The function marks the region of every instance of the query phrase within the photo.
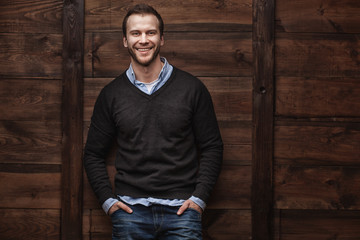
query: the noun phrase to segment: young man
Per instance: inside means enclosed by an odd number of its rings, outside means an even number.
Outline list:
[[[111,82],[101,91],[95,105],[84,153],[84,163],[89,181],[105,212],[111,216],[113,225],[113,239],[122,240],[146,239],[171,240],[201,239],[201,216],[220,171],[222,159],[223,146],[210,94],[205,87],[197,78],[171,65],[159,55],[160,49],[164,44],[163,30],[164,26],[161,16],[151,6],[140,4],[130,9],[123,22],[123,43],[130,55],[131,63],[129,69]],[[114,194],[106,171],[105,158],[115,138],[117,142],[115,189]]]

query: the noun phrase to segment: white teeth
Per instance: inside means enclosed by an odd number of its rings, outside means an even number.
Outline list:
[[[147,51],[151,49],[149,48],[145,49],[138,49],[138,51]]]

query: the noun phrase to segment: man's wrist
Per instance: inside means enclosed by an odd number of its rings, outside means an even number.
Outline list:
[[[191,196],[190,199],[192,201],[196,204],[204,211],[206,207],[206,203],[201,199],[197,197],[193,196]]]
[[[115,203],[119,201],[118,199],[110,198],[106,200],[102,205],[102,207],[106,214],[108,214],[108,213],[110,209]]]

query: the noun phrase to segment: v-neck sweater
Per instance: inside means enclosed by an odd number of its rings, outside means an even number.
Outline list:
[[[146,94],[131,84],[125,72],[111,82],[102,89],[95,104],[84,153],[84,164],[89,181],[101,204],[109,198],[115,198],[119,195],[124,195],[136,198],[141,197],[148,197],[172,199],[187,199],[192,195],[201,199],[206,203],[217,179],[221,168],[223,145],[210,94],[202,82],[192,75],[174,67],[173,71],[169,79],[161,88],[151,95]],[[106,168],[105,159],[115,138],[117,143],[115,166],[116,167],[115,188],[113,193]]]

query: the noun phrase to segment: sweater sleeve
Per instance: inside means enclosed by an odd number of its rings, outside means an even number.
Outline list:
[[[105,159],[109,151],[113,144],[116,129],[111,116],[111,105],[110,105],[104,90],[100,94],[95,104],[84,152],[84,165],[89,182],[101,205],[109,198],[117,198],[113,193],[106,166]]]
[[[220,133],[212,101],[210,94],[204,85],[201,85],[201,89],[197,94],[193,119],[193,130],[195,134],[196,142],[198,146],[200,159],[199,162],[199,168],[196,186],[193,195],[207,202],[211,192],[215,184],[220,173],[223,155],[223,144]]]

